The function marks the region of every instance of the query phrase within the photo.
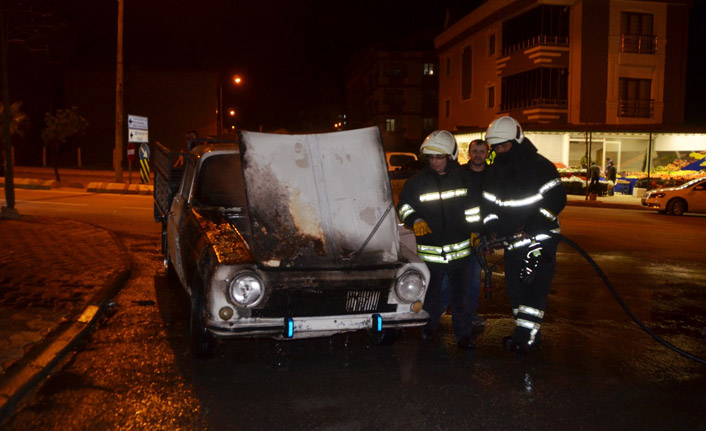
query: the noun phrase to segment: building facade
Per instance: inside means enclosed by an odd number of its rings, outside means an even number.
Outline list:
[[[675,166],[689,166],[706,157],[706,137],[698,130],[683,129],[686,84],[687,46],[690,0],[488,0],[434,38],[439,60],[439,128],[454,131],[460,144],[462,162],[469,140],[481,137],[488,124],[499,115],[511,115],[519,121],[540,152],[559,166],[579,172],[593,160],[604,169],[609,158],[623,176],[637,177],[653,175],[682,176],[706,175],[706,163],[698,170],[679,171]]]
[[[498,115],[511,115],[524,124],[601,124],[624,125],[665,124],[677,125],[683,123],[684,111],[688,15],[691,1],[684,0],[489,0],[437,36],[434,40],[440,63],[439,84],[439,127],[451,130],[484,127]]]
[[[381,130],[384,146],[387,151],[417,151],[423,139],[432,131],[437,129],[438,107],[438,87],[436,54],[433,49],[421,50],[403,47],[399,49],[381,48],[372,48],[358,54],[351,64],[346,80],[347,100],[347,128],[354,128],[376,126]]]

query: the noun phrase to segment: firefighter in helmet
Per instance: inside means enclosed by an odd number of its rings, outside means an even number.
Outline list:
[[[504,248],[505,281],[516,324],[512,335],[505,338],[502,343],[506,349],[519,354],[525,354],[538,345],[541,338],[540,329],[554,272],[558,239],[550,233],[559,233],[559,215],[566,203],[566,194],[554,164],[538,153],[537,148],[524,135],[521,125],[511,116],[502,116],[494,120],[488,127],[485,139],[496,154],[494,163],[488,168],[483,189],[481,204],[481,215],[485,230],[492,237],[505,239]]]
[[[480,222],[478,207],[480,196],[470,196],[470,176],[457,164],[458,147],[454,136],[446,130],[438,130],[431,133],[422,144],[420,150],[426,161],[424,168],[406,182],[400,194],[397,207],[399,218],[416,235],[418,256],[426,263],[430,271],[429,287],[425,298],[424,309],[430,314],[430,320],[421,332],[424,340],[431,340],[437,331],[442,313],[441,288],[444,277],[448,275],[451,291],[452,325],[458,348],[464,349],[475,348],[471,336],[473,315],[469,288],[471,248],[470,235]]]

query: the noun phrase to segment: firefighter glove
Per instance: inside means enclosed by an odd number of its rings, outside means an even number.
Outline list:
[[[414,224],[413,229],[414,229],[414,233],[416,237],[425,236],[423,235],[431,234],[432,232],[427,223],[427,222],[422,219],[418,219]]]

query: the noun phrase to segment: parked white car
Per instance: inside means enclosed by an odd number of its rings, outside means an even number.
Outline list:
[[[651,209],[655,209],[663,213],[677,215],[681,215],[687,212],[694,213],[706,213],[706,178],[698,178],[690,181],[678,187],[657,189],[648,191],[641,201],[643,206]]]

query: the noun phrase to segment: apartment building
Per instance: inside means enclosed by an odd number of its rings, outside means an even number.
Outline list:
[[[406,151],[417,151],[420,144],[429,132],[438,129],[438,87],[436,54],[430,44],[428,49],[420,49],[407,43],[402,43],[371,48],[357,54],[350,64],[346,79],[347,99],[347,127],[352,128],[371,126],[378,126],[381,131],[385,150]]]
[[[489,0],[438,35],[434,40],[439,59],[439,128],[454,130],[483,127],[500,114],[510,114],[524,124],[563,125],[609,124],[614,125],[683,124],[684,109],[688,16],[691,0]]]
[[[597,162],[603,169],[609,157],[616,161],[619,173],[638,176],[669,167],[673,163],[692,155],[706,154],[706,136],[698,133],[687,133],[683,130],[689,13],[693,0],[488,0],[436,36],[434,41],[439,60],[439,128],[454,131],[463,151],[471,139],[478,138],[493,119],[501,115],[511,115],[519,120],[541,153],[559,165],[581,170],[586,159]]]

